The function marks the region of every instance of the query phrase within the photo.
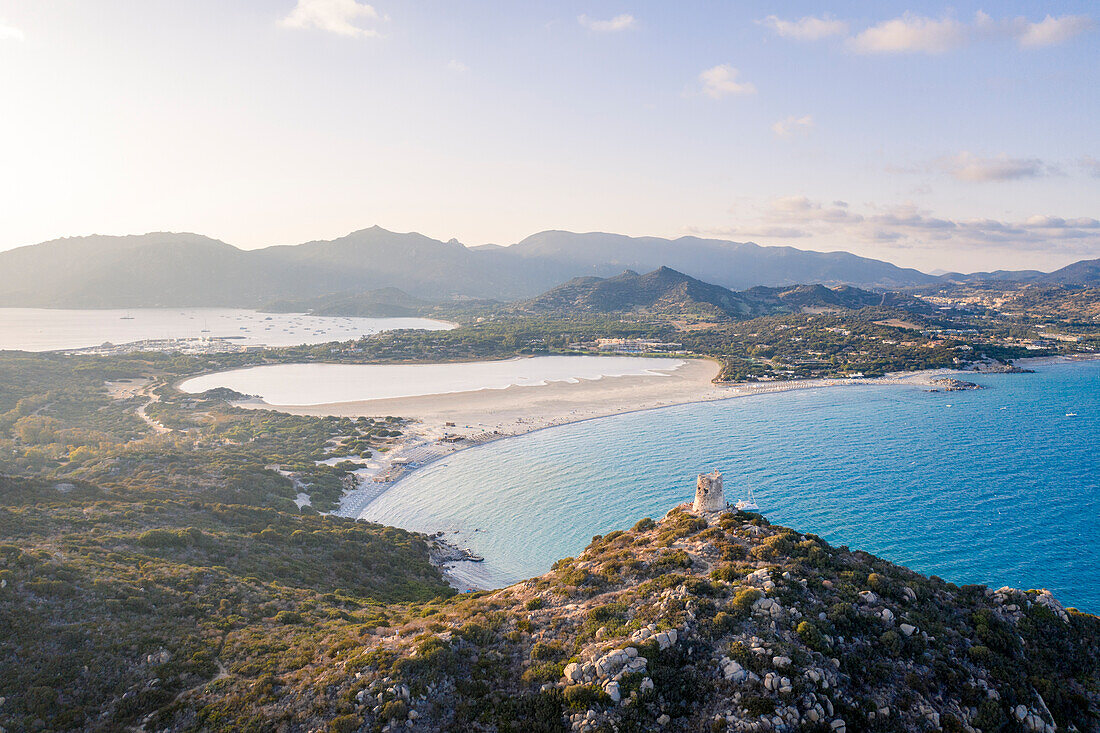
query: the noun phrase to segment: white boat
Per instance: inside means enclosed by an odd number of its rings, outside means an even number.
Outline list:
[[[747,512],[759,512],[760,510],[755,500],[754,494],[751,487],[747,487],[747,499],[739,501],[734,505],[737,510]]]

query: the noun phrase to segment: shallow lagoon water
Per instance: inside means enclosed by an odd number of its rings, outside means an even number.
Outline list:
[[[446,531],[450,539],[486,557],[484,565],[463,567],[464,578],[489,588],[545,572],[556,558],[577,554],[594,535],[627,527],[643,516],[657,517],[693,496],[695,474],[717,468],[725,473],[727,499],[739,499],[739,487],[752,486],[763,512],[774,522],[821,535],[834,544],[862,549],[952,582],[1051,588],[1064,603],[1100,613],[1100,361],[1042,366],[1036,374],[970,376],[987,390],[933,394],[914,387],[882,386],[834,387],[671,407],[552,428],[467,450],[413,473],[366,507],[362,518],[422,531]]]
[[[447,329],[454,326],[443,322],[420,318],[370,318],[313,316],[302,314],[269,314],[250,310],[215,308],[162,308],[78,310],[16,308],[0,308],[0,349],[43,351],[95,347],[104,343],[123,344],[144,340],[212,337],[227,338],[240,345],[287,346],[349,340],[386,330],[405,329]]]
[[[288,364],[252,367],[206,375],[182,382],[178,387],[183,391],[197,394],[219,386],[232,389],[242,394],[254,395],[273,405],[313,405],[494,389],[503,389],[513,386],[534,386],[556,381],[575,382],[606,377],[649,374],[662,376],[662,371],[674,370],[685,362],[673,359],[600,356],[545,356],[492,361],[431,364]]]

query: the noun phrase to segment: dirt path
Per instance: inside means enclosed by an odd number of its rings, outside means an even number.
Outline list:
[[[120,382],[107,381],[106,385],[109,395],[115,399],[125,400],[140,397],[146,398],[145,402],[135,408],[134,413],[147,424],[158,434],[173,432],[171,430],[153,419],[147,413],[147,407],[161,398],[152,390],[160,384],[156,381],[151,379],[143,379]]]
[[[160,434],[169,433],[171,430],[148,416],[147,411],[148,406],[155,402],[159,401],[159,395],[152,394],[148,392],[143,393],[150,399],[136,408],[135,413],[153,429],[156,433]]]

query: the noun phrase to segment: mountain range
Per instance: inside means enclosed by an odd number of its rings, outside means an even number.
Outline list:
[[[332,240],[246,250],[197,234],[163,233],[123,236],[92,236],[61,239],[0,252],[0,307],[84,308],[182,306],[258,307],[276,300],[293,301],[396,287],[415,298],[435,301],[468,298],[524,300],[575,277],[612,277],[626,270],[651,271],[665,266],[729,289],[816,283],[885,290],[975,279],[1014,279],[1012,273],[934,276],[845,252],[820,252],[689,237],[674,240],[600,233],[540,232],[510,246],[466,247],[454,240],[443,242],[415,233],[394,233],[375,226]],[[1100,260],[1079,262],[1050,274],[1022,271],[1014,277],[1028,282],[1083,285],[1100,283]]]

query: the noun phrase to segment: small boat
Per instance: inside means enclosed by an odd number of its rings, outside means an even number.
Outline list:
[[[1077,413],[1073,412],[1075,413],[1066,413],[1066,417],[1076,417],[1077,415]]]
[[[759,512],[760,510],[756,502],[752,488],[748,486],[747,491],[747,499],[736,502],[735,507],[738,511],[751,512]]]

